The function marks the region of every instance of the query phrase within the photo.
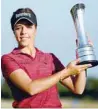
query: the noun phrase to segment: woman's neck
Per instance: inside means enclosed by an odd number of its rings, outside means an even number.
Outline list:
[[[36,50],[34,46],[29,46],[25,47],[21,47],[21,52],[24,53],[31,55],[33,57],[35,57],[36,53]]]

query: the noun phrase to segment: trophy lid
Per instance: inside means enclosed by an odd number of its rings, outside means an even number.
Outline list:
[[[82,3],[79,3],[75,5],[71,8],[71,11],[70,9],[71,14],[75,13],[78,9],[84,9],[85,7],[86,6]]]
[[[75,21],[77,16],[78,16],[78,12],[82,12],[80,10],[84,10],[85,9],[85,5],[83,3],[78,3],[78,4],[76,4],[71,8],[70,13],[71,13],[73,19]],[[79,10],[79,11],[78,10]]]

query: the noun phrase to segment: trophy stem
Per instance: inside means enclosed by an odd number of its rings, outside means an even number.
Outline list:
[[[85,5],[81,3],[82,4],[77,4],[74,6],[72,8],[70,12],[71,12],[74,23],[76,30],[77,35],[78,39],[77,37],[79,44],[78,43],[79,47],[83,47],[84,45],[88,45],[88,40],[85,34],[84,27],[84,21],[83,23],[84,19],[83,21],[83,15],[85,7]]]

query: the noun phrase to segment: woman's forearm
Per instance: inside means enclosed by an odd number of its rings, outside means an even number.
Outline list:
[[[85,88],[86,82],[86,73],[87,72],[83,71],[78,75],[77,74],[75,78],[74,76],[74,82],[73,80],[74,84],[73,82],[74,86],[75,93],[80,94],[82,94]]]
[[[32,80],[29,85],[28,87],[30,88],[28,88],[30,95],[33,95],[41,92],[44,91],[49,88],[58,83],[62,77],[63,77],[67,78],[68,74],[66,73],[66,69],[63,70],[59,72],[57,72],[57,73],[47,77],[40,79]]]

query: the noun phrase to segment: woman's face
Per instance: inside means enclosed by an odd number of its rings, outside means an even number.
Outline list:
[[[34,41],[36,33],[36,29],[35,25],[31,24],[29,21],[25,20],[21,20],[15,25],[14,29],[14,33],[19,46],[21,47],[25,47],[30,45],[34,45]]]

